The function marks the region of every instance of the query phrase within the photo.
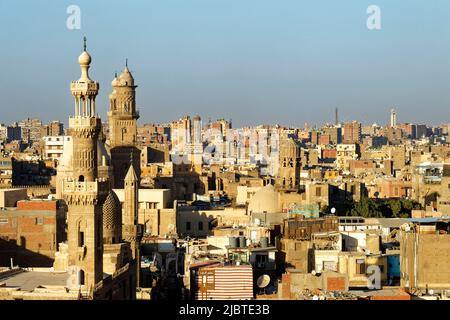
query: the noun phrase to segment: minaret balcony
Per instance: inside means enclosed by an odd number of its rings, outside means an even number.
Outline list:
[[[98,190],[98,182],[96,181],[85,181],[81,182],[77,181],[63,181],[63,187],[64,193],[92,193],[96,194]]]
[[[67,194],[76,193],[92,194],[107,193],[108,191],[108,181],[101,179],[103,180],[89,181],[63,181],[62,186],[63,193]]]
[[[86,127],[84,128],[95,127],[99,125],[100,125],[100,119],[95,117],[88,117],[76,116],[74,117],[70,117],[69,120],[69,127],[73,128],[76,127]]]
[[[98,82],[90,81],[72,81],[70,85],[70,90],[73,92],[78,92],[85,93],[89,91],[89,92],[96,93],[99,91],[99,84]]]

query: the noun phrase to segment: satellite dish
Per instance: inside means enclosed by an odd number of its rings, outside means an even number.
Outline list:
[[[257,286],[262,289],[263,288],[267,287],[270,283],[270,279],[271,280],[269,275],[263,274],[265,275],[261,275],[257,280]]]
[[[334,214],[336,213],[336,208],[332,207],[334,208],[331,208],[331,213]]]

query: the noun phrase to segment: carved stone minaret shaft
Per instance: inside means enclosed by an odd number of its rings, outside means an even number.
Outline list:
[[[131,244],[133,255],[135,258],[136,247],[138,239],[138,194],[139,190],[138,183],[138,178],[134,169],[132,163],[130,166],[124,182],[125,186],[124,191],[125,196],[124,200],[123,221],[123,226],[122,230],[123,234],[123,239]]]
[[[79,284],[91,287],[103,279],[102,206],[108,191],[108,181],[99,181],[97,170],[98,165],[97,154],[97,142],[101,128],[101,120],[96,116],[95,107],[95,99],[99,90],[99,84],[89,78],[88,72],[92,57],[87,53],[85,44],[84,50],[78,59],[81,70],[81,76],[79,80],[72,82],[70,88],[75,100],[75,115],[69,118],[69,134],[73,140],[73,173],[62,182],[62,195],[68,206],[68,232],[69,266],[75,267],[79,275]]]

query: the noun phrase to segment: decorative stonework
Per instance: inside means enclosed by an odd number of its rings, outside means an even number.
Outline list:
[[[78,206],[90,206],[97,205],[99,201],[97,195],[77,194],[64,194],[63,197],[66,202],[69,206],[73,205]]]

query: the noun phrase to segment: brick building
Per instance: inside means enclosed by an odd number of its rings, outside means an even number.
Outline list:
[[[57,243],[61,242],[65,240],[65,208],[60,201],[54,200],[22,200],[17,202],[17,207],[7,209],[0,211],[0,252],[0,266],[9,266],[12,257],[15,265],[22,266],[51,266],[53,261],[54,255],[57,249]]]

